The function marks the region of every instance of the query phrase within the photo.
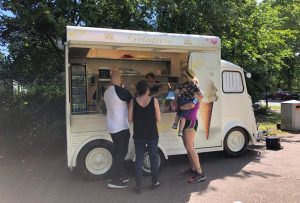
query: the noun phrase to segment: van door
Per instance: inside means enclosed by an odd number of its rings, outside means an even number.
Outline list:
[[[221,60],[219,52],[191,52],[189,59],[189,68],[193,70],[199,80],[199,84],[200,88],[203,93],[204,97],[200,104],[200,108],[198,112],[198,129],[196,133],[195,148],[203,148],[218,147],[222,146],[222,132],[221,128],[222,124],[221,109],[221,97],[220,97],[222,89],[221,86],[221,79],[220,74],[221,68],[220,64]]]

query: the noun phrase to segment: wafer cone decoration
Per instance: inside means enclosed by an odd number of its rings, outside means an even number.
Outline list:
[[[207,103],[202,102],[200,105],[200,112],[201,120],[204,130],[206,139],[210,138],[209,137],[210,126],[212,113],[213,107],[213,102]]]
[[[214,102],[216,102],[218,98],[217,94],[216,96],[217,89],[214,85],[212,81],[209,79],[208,79],[205,84],[205,90],[203,98],[200,105],[200,112],[201,120],[205,134],[206,139],[208,140],[210,131],[211,120],[213,107]]]

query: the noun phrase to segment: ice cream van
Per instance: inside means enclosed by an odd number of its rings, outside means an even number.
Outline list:
[[[251,99],[247,91],[244,69],[229,62],[221,60],[221,43],[220,38],[213,36],[178,34],[124,30],[97,28],[67,26],[67,38],[65,46],[66,108],[66,121],[67,153],[68,167],[72,169],[75,167],[91,180],[105,177],[109,172],[113,161],[112,152],[113,143],[109,134],[106,129],[106,110],[102,95],[110,84],[110,78],[111,70],[116,69],[122,72],[124,85],[133,95],[137,81],[145,79],[147,73],[154,73],[159,89],[151,95],[159,99],[162,120],[158,125],[159,135],[159,161],[160,167],[171,155],[187,154],[181,138],[177,136],[177,131],[171,128],[176,114],[173,104],[174,97],[173,90],[182,80],[182,72],[186,69],[192,69],[199,81],[199,85],[204,95],[198,113],[199,125],[195,141],[195,147],[198,153],[204,152],[223,151],[232,156],[238,156],[244,153],[248,145],[255,145],[258,134]],[[132,139],[131,139],[126,159],[134,161],[135,155]],[[150,173],[150,164],[148,154],[145,152],[143,167],[144,173]]]

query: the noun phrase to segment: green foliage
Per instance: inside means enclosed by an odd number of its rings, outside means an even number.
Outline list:
[[[13,92],[12,81],[7,81],[2,85],[0,87],[0,112],[10,111],[11,112],[30,112],[34,111],[46,102],[50,100],[60,100],[64,98],[64,84],[62,79],[58,79],[55,81],[51,81],[51,83],[46,83],[42,85],[38,85],[32,84],[25,86],[23,86],[24,90],[20,92]]]
[[[231,27],[233,32],[223,41],[223,57],[237,64],[238,64],[246,70],[252,73],[254,79],[248,80],[249,92],[256,101],[264,90],[270,91],[273,91],[279,87],[281,70],[287,66],[285,59],[294,55],[293,51],[287,43],[287,41],[295,38],[295,32],[290,29],[286,29],[281,26],[285,23],[285,18],[281,18],[279,10],[273,7],[270,3],[264,2],[258,6],[248,5],[251,7],[245,10],[252,10],[247,17],[242,18],[238,21],[238,25],[233,24]]]
[[[22,84],[25,85],[33,83],[37,85],[50,81],[58,74],[64,71],[63,66],[64,68],[63,52],[56,47],[56,38],[62,36],[61,30],[64,30],[64,25],[59,18],[55,17],[56,13],[54,12],[51,4],[44,1],[41,2],[37,1],[16,1],[6,1],[2,1],[0,9],[12,11],[15,16],[1,16],[0,24],[1,30],[0,34],[1,42],[8,44],[9,54],[7,59],[7,63],[3,68],[6,74],[6,78],[18,81]]]
[[[256,111],[255,112],[256,121],[259,123],[260,123],[259,128],[259,130],[270,130],[270,135],[282,135],[286,132],[279,130],[276,125],[281,123],[281,115],[278,111],[278,107],[276,106],[269,107],[263,106],[263,107]]]
[[[264,107],[261,107],[255,111],[255,115],[261,115],[262,114],[263,115],[268,113],[269,111],[270,113],[270,107],[262,106]]]
[[[100,1],[96,0],[93,0],[82,3],[78,3],[78,17],[80,20],[80,24],[85,26],[96,27],[100,27],[122,29],[147,30],[151,30],[150,20],[151,20],[153,13],[150,2],[146,0],[121,0],[117,1],[105,0]]]
[[[0,15],[0,37],[2,44],[7,44],[9,51],[8,63],[2,68],[6,78],[13,79],[24,85],[32,84],[41,85],[50,83],[56,75],[64,72],[64,52],[56,47],[56,43],[59,38],[65,39],[65,29],[66,25],[75,25],[132,29],[151,29],[147,21],[152,15],[146,7],[148,1],[130,1],[126,0],[118,1],[87,1],[87,2],[66,0],[68,1],[18,1],[8,0],[6,1],[1,1],[0,8],[5,11],[11,11],[14,16]]]
[[[214,1],[208,0],[121,0],[117,1],[107,0],[91,0],[87,1],[71,0],[58,1],[42,0],[23,1],[5,0],[0,2],[0,10],[10,11],[12,15],[0,14],[0,39],[2,45],[8,45],[9,53],[7,57],[0,55],[1,60],[0,69],[2,78],[19,81],[21,85],[29,86],[32,91],[43,92],[47,95],[63,95],[63,77],[58,76],[64,72],[64,52],[56,47],[57,38],[65,39],[65,29],[66,25],[142,30],[178,33],[212,35],[219,36],[222,41],[222,58],[237,64],[253,74],[253,78],[247,80],[249,92],[254,100],[258,99],[264,90],[273,91],[279,87],[289,90],[299,90],[300,84],[300,76],[299,57],[295,54],[300,52],[299,48],[300,42],[300,0],[266,0],[259,4],[254,0],[218,0]]]
[[[299,70],[299,62],[290,59],[295,59],[295,45],[299,37],[299,11],[299,0],[286,2],[274,1],[265,1],[258,5],[255,0],[232,1],[228,0],[216,1],[210,1],[206,0],[198,1],[157,0],[154,5],[157,9],[157,18],[156,27],[158,31],[197,34],[215,35],[221,37],[222,41],[222,58],[237,64],[246,70],[252,73],[253,78],[247,81],[249,90],[253,100],[257,100],[265,90],[272,91],[284,85],[283,89],[291,89],[293,85],[292,82],[296,81]],[[286,26],[289,24],[294,24],[291,26]]]

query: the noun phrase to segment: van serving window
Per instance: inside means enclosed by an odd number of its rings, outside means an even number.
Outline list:
[[[244,87],[242,79],[241,73],[237,71],[223,71],[222,74],[222,88],[224,93],[241,93],[244,91]]]

